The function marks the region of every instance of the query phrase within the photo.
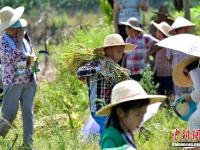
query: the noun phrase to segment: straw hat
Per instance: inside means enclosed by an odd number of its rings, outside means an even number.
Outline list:
[[[13,28],[26,27],[27,25],[27,21],[25,19],[21,19],[19,20],[13,25],[8,28]]]
[[[165,16],[169,17],[170,16],[166,5],[162,5],[160,6],[158,11],[154,11],[155,14],[156,12],[156,14]]]
[[[120,24],[129,26],[135,30],[139,31],[140,32],[144,32],[141,27],[141,25],[138,20],[137,18],[133,17],[129,18],[126,22],[120,22]]]
[[[158,24],[154,22],[151,23],[161,32],[166,36],[169,37],[170,36],[169,32],[170,28],[169,24],[165,22],[162,22]]]
[[[22,15],[24,11],[24,7],[22,7],[22,6],[15,9],[12,8],[8,6],[5,7],[0,10],[0,31],[2,31],[8,28],[14,24],[19,20]],[[24,21],[21,22],[24,24]]]
[[[179,61],[181,62],[177,64],[173,70],[172,76],[173,78],[173,80],[177,86],[184,87],[191,87],[192,85],[192,80],[187,77],[184,73],[185,68],[190,64],[200,59],[199,57],[189,57],[187,58],[186,58],[181,61]]]
[[[171,26],[170,31],[174,31],[173,30],[185,27],[193,27],[196,25],[183,17],[180,16],[177,18],[176,19],[172,25]]]
[[[116,46],[125,46],[124,51],[130,51],[136,48],[136,45],[127,43],[125,43],[122,37],[120,36],[122,35],[116,34],[110,34],[106,36],[104,40],[104,46],[99,48],[94,49],[100,51],[104,50],[104,48]]]
[[[142,87],[137,81],[133,80],[127,80],[122,82],[121,82],[114,86],[113,91],[112,89],[111,100],[111,104],[109,104],[104,107],[97,112],[97,115],[101,116],[108,115],[110,114],[111,110],[111,108],[125,102],[132,101],[148,99],[150,99],[150,104],[162,101],[166,98],[166,96],[158,95],[148,95],[144,90]]]

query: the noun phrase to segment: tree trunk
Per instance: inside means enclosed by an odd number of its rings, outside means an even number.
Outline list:
[[[183,0],[184,10],[184,15],[186,19],[190,20],[191,19],[190,12],[190,7],[189,0]]]

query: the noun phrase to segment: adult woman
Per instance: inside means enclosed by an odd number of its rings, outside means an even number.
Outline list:
[[[120,24],[120,22],[126,22],[130,17],[134,17],[138,19],[140,23],[140,8],[145,11],[147,10],[147,4],[145,0],[114,0],[114,13],[113,13],[115,32],[120,34],[123,38],[125,40],[127,36],[125,30],[125,26]]]
[[[19,7],[15,9],[7,6],[0,10],[0,16],[1,22],[0,27],[0,31],[4,31],[1,37],[0,42],[0,52],[2,63],[2,71],[3,93],[2,118],[0,120],[0,135],[5,137],[9,130],[12,123],[16,116],[19,104],[19,99],[21,106],[22,110],[23,126],[24,138],[23,136],[24,145],[28,146],[32,145],[33,137],[33,100],[35,95],[36,89],[36,84],[34,74],[31,70],[31,66],[33,62],[34,57],[32,54],[32,48],[30,38],[26,35],[25,37],[24,27],[26,27],[27,23],[25,19],[20,19],[24,11],[24,7]]]

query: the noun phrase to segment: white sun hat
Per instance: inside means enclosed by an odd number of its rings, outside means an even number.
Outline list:
[[[170,25],[168,23],[164,22],[162,22],[158,24],[154,22],[151,23],[161,32],[166,36],[169,37],[170,36],[169,32],[170,28]]]
[[[137,18],[133,17],[129,18],[126,22],[120,22],[120,24],[129,26],[135,30],[139,31],[140,32],[144,32],[144,31],[141,27],[141,25],[138,20]]]
[[[176,34],[178,35],[171,36],[166,38],[162,40],[155,44],[161,47],[164,47],[170,49],[179,51],[185,53],[189,55],[200,57],[200,36],[195,35],[191,34]]]
[[[101,109],[97,112],[97,115],[101,116],[108,115],[110,114],[112,107],[116,106],[125,102],[132,101],[134,101],[148,99],[150,100],[150,104],[156,103],[157,102],[164,101],[166,98],[166,96],[162,95],[148,95],[144,90],[142,87],[137,81],[133,80],[127,80],[122,82],[121,82],[114,86],[113,91],[112,89],[111,99],[111,103],[107,105]]]
[[[171,26],[170,31],[174,31],[173,30],[185,27],[193,27],[196,25],[183,17],[179,16],[180,17],[177,17],[173,24]]]
[[[22,16],[24,11],[24,7],[23,6],[17,7],[19,8],[14,9],[9,6],[7,6],[3,7],[0,11],[0,31],[2,31],[10,27],[15,24],[19,19],[20,21],[21,16]],[[23,27],[25,23],[27,24],[23,19],[21,23],[23,24]]]

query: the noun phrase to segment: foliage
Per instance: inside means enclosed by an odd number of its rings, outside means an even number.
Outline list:
[[[113,10],[108,2],[108,0],[101,0],[100,3],[101,10],[103,11],[105,17],[104,17],[106,22],[110,24],[112,23],[113,17]]]
[[[156,92],[158,88],[159,85],[154,83],[153,80],[153,73],[150,66],[147,66],[146,68],[141,71],[142,76],[142,80],[141,78],[140,83],[145,90],[148,94],[156,94]]]

